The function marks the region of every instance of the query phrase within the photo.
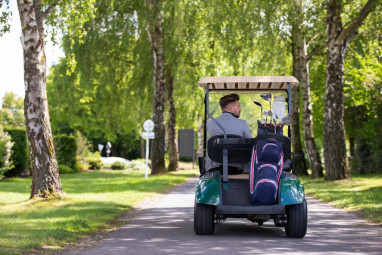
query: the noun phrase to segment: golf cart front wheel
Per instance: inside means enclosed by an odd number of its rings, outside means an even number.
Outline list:
[[[287,219],[287,223],[285,229],[286,235],[289,237],[297,238],[301,238],[305,236],[307,229],[307,204],[305,200],[304,201],[304,202],[300,204],[290,205],[286,207]]]
[[[194,203],[194,232],[198,235],[210,235],[214,233],[214,206],[210,205]]]

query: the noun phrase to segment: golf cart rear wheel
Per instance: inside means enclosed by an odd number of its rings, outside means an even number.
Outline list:
[[[305,200],[304,202],[300,204],[290,205],[286,207],[287,219],[287,224],[285,228],[286,235],[289,237],[297,238],[301,238],[305,236],[307,229],[307,204]]]
[[[214,212],[215,207],[211,205],[208,205],[195,203],[194,208],[194,232],[198,235],[210,235],[214,233]]]

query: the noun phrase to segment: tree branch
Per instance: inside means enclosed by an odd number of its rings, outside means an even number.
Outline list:
[[[345,39],[345,38],[349,40],[354,36],[361,25],[362,23],[370,13],[377,4],[378,4],[379,0],[368,0],[368,1],[362,9],[359,14],[354,20],[346,29],[342,31],[337,40],[341,41]]]
[[[316,47],[307,55],[306,60],[306,61],[310,61],[310,59],[326,47],[327,47],[329,43],[327,42],[321,45],[319,45]]]
[[[43,19],[45,20],[49,14],[53,11],[56,6],[57,6],[58,2],[54,2],[56,3],[51,4],[47,9],[42,15]]]
[[[310,38],[309,39],[307,43],[306,42],[306,47],[308,47],[313,43],[316,38],[320,36],[320,34],[318,33],[314,35]]]

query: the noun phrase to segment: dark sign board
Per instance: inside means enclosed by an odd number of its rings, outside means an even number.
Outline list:
[[[194,157],[194,149],[195,133],[193,129],[179,129],[178,132],[178,144],[179,156],[190,157]]]

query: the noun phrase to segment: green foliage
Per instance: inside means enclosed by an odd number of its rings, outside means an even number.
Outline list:
[[[139,158],[140,156],[140,147],[141,145],[140,140],[136,131],[131,131],[131,132],[124,134],[118,133],[117,132],[115,141],[112,141],[112,145],[113,155],[129,159],[129,160]]]
[[[2,108],[15,109],[23,109],[24,107],[24,100],[12,92],[6,92],[2,100]]]
[[[11,155],[12,151],[11,149],[13,145],[13,141],[12,143],[11,138],[6,132],[4,132],[1,126],[0,127],[0,179],[2,179],[5,172],[6,172],[11,169],[10,168],[12,163],[11,159]]]
[[[77,160],[76,165],[76,169],[75,167],[76,171],[77,171],[89,169],[89,166],[87,161],[85,162]]]
[[[88,169],[88,165],[87,158],[90,154],[90,150],[92,146],[86,138],[81,132],[77,131],[75,136],[76,138],[76,144],[77,148],[76,155],[76,160],[77,158],[75,169],[78,170]]]
[[[127,165],[123,162],[118,161],[114,162],[111,166],[111,169],[114,170],[123,170],[127,168]]]
[[[89,169],[95,170],[99,170],[102,169],[103,165],[102,161],[101,160],[100,156],[98,152],[95,153],[87,158],[88,166],[89,164]]]
[[[62,135],[57,135],[53,137],[54,143],[57,159],[58,164],[61,165],[65,165],[73,169],[76,169],[76,153],[77,149],[76,138],[72,136]]]
[[[378,40],[372,37],[366,38],[362,36],[350,46],[349,54],[346,61],[347,72],[345,72],[345,124],[347,136],[355,141],[354,153],[352,163],[352,170],[356,173],[382,173],[382,75],[382,64],[379,57],[381,55],[382,49]],[[374,28],[374,25],[365,23],[365,33]]]
[[[65,174],[72,173],[76,172],[76,170],[69,167],[65,165],[61,165],[63,164],[59,165],[58,166],[60,175],[61,174]]]
[[[19,176],[26,170],[30,167],[27,138],[25,129],[17,128],[7,128],[3,129],[11,136],[11,139],[13,143],[11,160],[13,163],[13,165],[10,171],[9,171],[4,175],[8,176],[6,177]]]
[[[139,132],[145,119],[151,118],[153,93],[152,78],[152,54],[147,32],[147,13],[143,1],[122,1],[102,0],[95,3],[96,8],[90,8],[94,2],[69,4],[65,0],[58,10],[74,11],[76,17],[81,16],[78,10],[85,10],[84,17],[74,22],[55,19],[60,13],[56,11],[49,21],[58,24],[71,23],[63,39],[63,45],[66,56],[51,71],[47,83],[52,129],[55,134],[73,134],[78,130],[95,146],[111,141],[115,155],[130,159],[138,157],[140,153]],[[202,76],[227,75],[288,75],[292,74],[291,43],[291,26],[297,25],[309,43],[308,52],[326,42],[325,1],[301,1],[303,12],[297,15],[294,1],[194,1],[168,1],[161,4],[163,18],[165,70],[171,70],[175,85],[174,96],[177,113],[177,128],[196,128],[203,115],[203,91],[196,86],[197,82]],[[374,164],[369,169],[382,169],[380,118],[379,97],[381,44],[381,6],[360,27],[360,33],[349,46],[345,66],[345,77],[346,130],[349,137],[363,136],[371,154],[364,159]],[[320,150],[322,143],[326,62],[324,49],[310,60],[311,94],[313,105],[315,139]],[[369,122],[353,128],[352,109],[360,105],[366,106]],[[344,5],[344,22],[352,21],[365,1],[357,1],[352,5]],[[59,9],[66,4],[68,9]]]
[[[2,100],[2,107],[0,110],[0,125],[2,125],[8,127],[25,127],[25,120],[23,108],[23,99],[11,92],[6,92]]]
[[[1,36],[7,32],[11,31],[10,30],[10,26],[9,24],[12,14],[9,8],[9,0],[1,0],[0,3],[0,36]],[[4,8],[4,4],[6,5]]]

